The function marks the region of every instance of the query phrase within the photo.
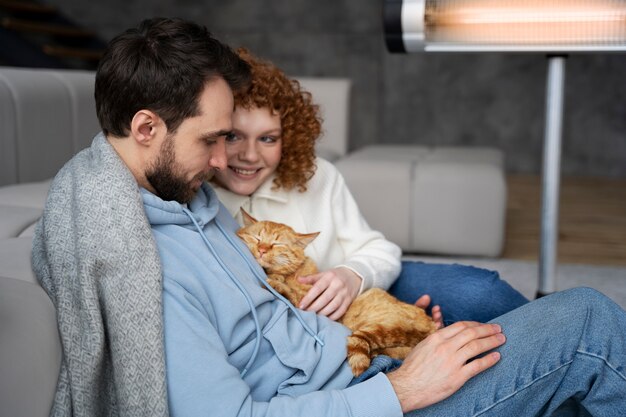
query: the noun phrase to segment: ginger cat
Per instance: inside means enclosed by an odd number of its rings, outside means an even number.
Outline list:
[[[437,329],[436,325],[423,309],[400,301],[380,288],[372,288],[357,296],[345,314],[339,321],[353,331],[347,342],[347,356],[354,375],[358,376],[370,366],[371,359],[379,354],[383,354],[403,360],[415,345]],[[296,306],[312,286],[301,283],[296,279],[300,276],[310,275],[318,272],[315,262],[304,254],[304,249],[320,233],[301,234],[286,225],[269,221],[258,221],[243,210],[244,225],[236,234],[243,240],[268,276],[267,282]]]

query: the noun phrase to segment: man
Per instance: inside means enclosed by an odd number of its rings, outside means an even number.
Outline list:
[[[626,312],[593,290],[576,290],[544,298],[499,318],[498,324],[456,323],[437,332],[416,347],[401,365],[380,357],[360,379],[354,380],[346,360],[345,339],[349,330],[327,318],[296,309],[265,285],[265,274],[234,234],[237,225],[204,181],[226,164],[224,142],[231,130],[232,90],[246,84],[249,69],[235,55],[196,24],[173,19],[152,19],[112,40],[96,75],[96,104],[103,133],[62,169],[55,180],[33,244],[33,265],[38,277],[55,304],[63,346],[63,362],[53,410],[53,415],[140,415],[309,416],[491,415],[549,415],[564,404],[603,416],[618,415],[626,408]]]
[[[223,137],[231,130],[230,116],[233,108],[231,88],[239,88],[249,81],[249,68],[231,50],[210,36],[205,28],[180,20],[152,19],[116,37],[102,59],[97,72],[95,93],[98,116],[104,132],[95,138],[91,147],[77,155],[58,174],[51,188],[46,208],[34,239],[33,268],[56,307],[63,350],[62,363],[52,415],[127,415],[164,416],[168,414],[163,349],[161,264],[139,193],[140,187],[168,199],[189,200],[215,164],[224,163],[210,157],[223,155]]]

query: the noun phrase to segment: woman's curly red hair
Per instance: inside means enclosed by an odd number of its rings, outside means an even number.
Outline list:
[[[239,48],[236,53],[251,66],[252,80],[249,88],[243,91],[235,92],[235,105],[248,109],[256,107],[261,108],[268,108],[280,115],[282,132],[281,136],[282,144],[281,159],[275,173],[274,188],[282,188],[290,190],[296,187],[301,192],[306,191],[306,184],[315,172],[315,143],[321,132],[321,119],[319,115],[319,107],[312,102],[312,97],[310,93],[302,89],[298,81],[287,77],[284,72],[271,63],[254,56],[246,48]]]

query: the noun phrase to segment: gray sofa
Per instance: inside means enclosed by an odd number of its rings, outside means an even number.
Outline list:
[[[61,166],[77,152],[88,146],[99,129],[93,99],[94,74],[90,72],[0,67],[0,402],[2,415],[36,417],[47,415],[54,394],[61,353],[56,327],[55,312],[50,300],[36,281],[30,267],[30,252],[34,225],[41,214],[51,179]],[[502,247],[505,189],[501,151],[490,149],[476,149],[374,146],[348,153],[348,141],[350,80],[298,77],[321,106],[324,119],[324,135],[317,149],[320,155],[336,163],[370,223],[408,251],[452,254],[497,255]]]

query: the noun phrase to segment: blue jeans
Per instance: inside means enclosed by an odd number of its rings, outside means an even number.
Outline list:
[[[403,261],[401,274],[388,291],[400,300],[413,304],[422,294],[429,294],[432,300],[431,305],[440,305],[446,325],[465,320],[485,322],[508,312],[528,302],[526,298],[506,282],[500,279],[497,272],[475,267],[455,264],[437,264]]]
[[[623,417],[626,412],[626,312],[612,301],[597,291],[587,288],[577,288],[546,296],[493,320],[501,325],[507,338],[506,343],[498,349],[501,353],[501,360],[493,367],[471,379],[457,392],[450,397],[429,407],[409,413],[407,417],[433,417],[474,416],[489,417],[512,416],[580,416]],[[372,365],[355,383],[368,378],[380,371],[386,372],[398,365],[398,361],[382,358]]]

